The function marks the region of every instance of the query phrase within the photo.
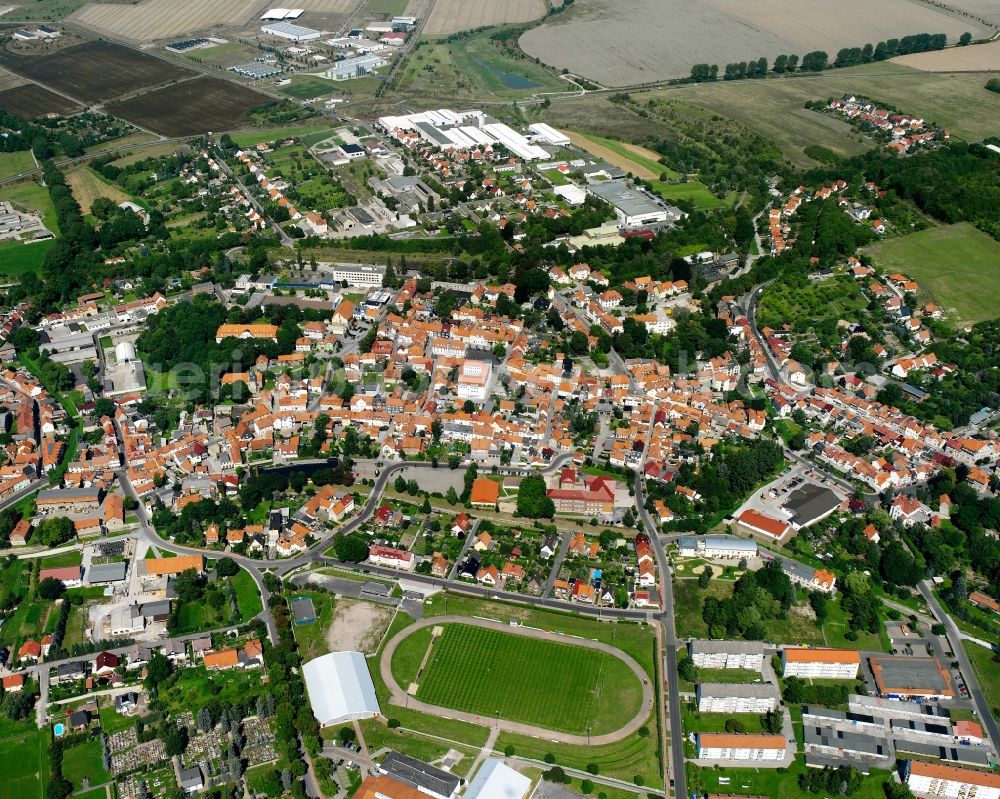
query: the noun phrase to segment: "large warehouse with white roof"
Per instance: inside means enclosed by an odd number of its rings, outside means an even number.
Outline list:
[[[303,674],[314,715],[322,728],[358,719],[370,718],[380,714],[380,708],[365,656],[360,652],[347,651],[330,653],[304,663]]]

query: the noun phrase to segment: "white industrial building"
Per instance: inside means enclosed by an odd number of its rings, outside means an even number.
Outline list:
[[[302,9],[295,9],[273,8],[266,11],[260,18],[263,21],[267,22],[298,19],[305,11]]]
[[[635,228],[651,225],[675,222],[685,217],[684,211],[664,204],[660,199],[620,181],[606,181],[593,184],[587,188],[590,193],[613,206],[619,226],[625,228]]]
[[[699,733],[697,737],[698,759],[723,760],[740,760],[777,761],[785,758],[786,742],[782,735],[757,734]]]
[[[1000,799],[1000,775],[991,773],[921,761],[911,760],[905,762],[903,768],[907,785],[914,794],[918,796],[977,799]]]
[[[529,125],[528,129],[537,137],[549,144],[560,146],[568,145],[571,143],[569,137],[545,123],[540,122]]]
[[[697,704],[699,712],[724,713],[728,714],[749,713],[762,714],[775,709],[778,705],[778,689],[771,683],[730,684],[726,683],[699,683],[696,687]]]
[[[856,679],[860,666],[860,653],[856,650],[850,650],[806,647],[802,648],[789,647],[782,650],[783,675],[787,677],[794,676],[802,678],[841,679]]]
[[[500,144],[511,153],[527,161],[547,159],[551,156],[544,148],[535,144],[526,136],[516,132],[506,124],[490,120],[480,109],[457,112],[447,109],[440,109],[405,115],[381,116],[376,122],[389,135],[401,131],[413,131],[428,143],[445,151],[451,151],[476,147],[495,147]],[[559,138],[562,134],[550,128],[552,137]]]
[[[384,267],[373,265],[336,263],[331,265],[323,264],[323,288],[335,288],[327,285],[327,281],[334,283],[346,283],[350,286],[359,287],[382,287],[385,274]]]
[[[335,80],[346,80],[363,77],[373,73],[388,63],[384,59],[374,54],[363,54],[335,62],[325,73],[327,78]]]
[[[531,779],[504,764],[502,760],[495,758],[489,758],[484,763],[470,783],[464,793],[464,799],[523,799],[531,788]]]
[[[741,669],[761,672],[765,652],[763,643],[756,641],[718,640],[691,640],[688,645],[688,652],[696,667],[714,669]]]
[[[266,34],[290,40],[297,43],[319,39],[322,35],[320,31],[284,21],[279,21],[266,24],[261,27],[261,31]]]
[[[755,558],[759,552],[755,541],[724,535],[707,535],[702,537],[690,536],[682,536],[678,542],[678,549],[681,557],[699,557],[717,559],[748,559]]]
[[[322,728],[379,715],[380,709],[374,687],[365,656],[361,652],[346,651],[330,653],[314,659],[304,664],[302,671],[314,715]]]
[[[464,400],[470,400],[474,402],[484,402],[487,396],[492,372],[492,363],[475,360],[465,360],[462,365],[459,373],[457,390],[459,399]]]
[[[565,200],[569,204],[574,206],[583,204],[586,199],[586,190],[574,184],[567,184],[553,187],[553,193]]]

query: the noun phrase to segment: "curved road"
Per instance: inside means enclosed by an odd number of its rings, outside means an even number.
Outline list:
[[[647,721],[653,709],[654,691],[648,675],[633,658],[611,645],[588,639],[563,636],[550,632],[528,628],[510,626],[477,618],[446,615],[421,620],[396,634],[386,645],[381,656],[379,665],[381,676],[390,691],[392,703],[432,715],[448,717],[467,722],[495,727],[508,732],[534,736],[565,744],[581,746],[612,744],[638,731]],[[476,714],[424,703],[408,695],[397,683],[391,669],[392,657],[399,644],[413,633],[424,628],[449,623],[453,623],[505,632],[545,641],[586,647],[618,658],[624,662],[640,681],[642,688],[642,703],[639,712],[622,727],[610,733],[589,736],[558,732],[546,728],[500,718],[492,719]]]

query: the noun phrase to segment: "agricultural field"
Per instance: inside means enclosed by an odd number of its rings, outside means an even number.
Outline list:
[[[19,725],[21,728],[0,740],[0,763],[4,763],[3,778],[0,782],[0,799],[43,799],[48,775],[48,761],[46,749],[48,730],[37,730],[31,725]]]
[[[27,83],[0,92],[0,107],[8,112],[26,119],[52,114],[58,114],[63,115],[73,113],[81,108],[77,104],[64,97],[35,84]]]
[[[502,631],[449,623],[432,646],[430,660],[421,678],[416,696],[421,701],[490,717],[498,713],[502,718],[580,734],[590,728],[594,734],[609,732],[621,727],[639,712],[641,705],[641,686],[624,662],[613,656],[590,649],[519,636]]]
[[[74,197],[80,205],[85,214],[89,214],[93,202],[100,197],[105,197],[117,205],[132,200],[130,196],[105,181],[88,167],[81,167],[66,173],[66,179]]]
[[[334,91],[335,83],[331,80],[313,75],[295,75],[291,77],[291,83],[284,86],[277,87],[278,92],[286,96],[301,100],[305,100],[317,97],[330,95]]]
[[[932,300],[946,310],[949,322],[960,327],[1000,316],[1000,275],[996,268],[1000,261],[1000,243],[967,222],[949,226],[931,228],[905,236],[876,243],[863,250],[879,268],[889,272],[902,271],[920,284],[924,300]],[[975,286],[975,291],[970,291],[969,286]]]
[[[34,56],[0,50],[0,65],[26,78],[88,103],[111,99],[126,93],[191,76],[191,71],[154,57],[114,44],[102,41],[93,41],[60,49],[50,54]]]
[[[365,13],[375,15],[382,15],[390,17],[402,15],[406,9],[407,4],[407,0],[368,0],[364,9]]]
[[[660,154],[636,144],[618,141],[580,132],[564,131],[574,145],[589,152],[593,155],[642,179],[650,181],[654,191],[667,201],[689,201],[702,210],[715,209],[725,207],[727,203],[714,196],[705,185],[695,180],[684,183],[670,183],[669,179],[679,177],[677,173],[659,162]],[[661,176],[666,176],[669,180],[660,180]]]
[[[543,16],[547,10],[545,0],[437,0],[423,30],[425,35],[445,35],[461,31],[510,23],[519,23],[532,21]]]
[[[937,72],[966,71],[991,71],[1000,70],[1000,41],[994,41],[989,43],[897,57],[892,62],[924,71]]]
[[[266,103],[269,98],[253,90],[228,81],[212,77],[201,77],[171,85],[108,107],[108,112],[139,126],[153,130],[165,136],[201,135],[209,131],[222,132],[247,126],[251,120],[250,111]]]
[[[946,33],[953,42],[966,30],[978,37],[988,30],[986,26],[913,0],[888,0],[874,5],[866,0],[843,0],[835,5],[818,0],[800,0],[793,15],[781,0],[758,0],[752,4],[741,0],[705,0],[699,4],[682,0],[636,0],[625,14],[614,0],[576,0],[571,9],[524,33],[520,41],[525,52],[558,69],[565,69],[608,86],[623,86],[687,76],[693,63],[725,63],[789,53],[801,54],[819,49],[834,53],[840,48],[925,32]]]
[[[24,150],[22,151],[6,152],[0,153],[0,178],[5,178],[35,169],[36,165],[35,161],[30,150]],[[0,96],[0,107],[2,107],[3,99],[2,93]]]
[[[39,271],[44,261],[46,253],[55,244],[54,240],[40,242],[27,245],[16,242],[8,242],[0,243],[0,274],[11,275],[17,275]]]
[[[940,73],[924,72],[890,62],[829,71],[819,75],[797,75],[787,78],[678,86],[635,95],[644,101],[649,98],[697,106],[745,124],[773,142],[793,165],[806,168],[817,164],[804,151],[811,145],[819,145],[847,158],[872,148],[873,142],[837,119],[803,109],[804,103],[849,93],[861,94],[922,117],[950,131],[954,137],[975,141],[994,134],[1000,127],[1000,105],[984,87],[989,73]],[[579,104],[578,114],[585,113],[587,104],[580,100],[559,104],[558,114],[565,113],[561,107]],[[976,115],[966,112],[971,107],[978,109]]]
[[[136,5],[113,3],[89,3],[70,17],[72,22],[100,33],[142,42],[177,37],[196,32],[202,33],[226,26],[241,25],[249,21],[256,7],[241,0],[214,0],[210,4],[199,0],[143,0]]]
[[[1,19],[5,23],[56,21],[63,19],[85,4],[89,0],[33,0],[33,2],[18,5],[10,4],[12,10],[3,15]]]
[[[1000,24],[1000,9],[994,0],[949,0],[948,6],[982,18],[993,24]]]

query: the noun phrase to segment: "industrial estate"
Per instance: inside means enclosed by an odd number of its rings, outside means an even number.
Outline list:
[[[0,14],[0,799],[741,799],[814,797],[1000,799],[1000,79],[1000,1],[802,3],[637,0],[628,9],[598,0],[306,0],[292,9],[225,0],[22,0]]]

